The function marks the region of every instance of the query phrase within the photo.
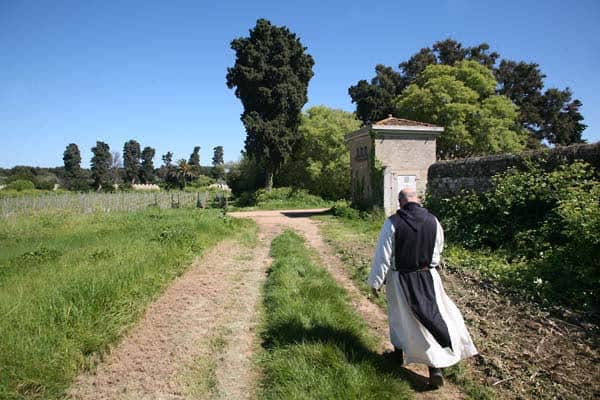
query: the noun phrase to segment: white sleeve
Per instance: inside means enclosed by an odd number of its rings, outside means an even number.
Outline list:
[[[390,220],[387,218],[380,232],[374,257],[372,263],[371,270],[368,279],[368,284],[373,288],[380,289],[384,282],[392,263],[394,240],[394,227]]]
[[[436,234],[435,244],[431,262],[430,267],[435,267],[439,265],[444,244],[444,234],[443,229],[441,225],[436,218],[437,229]]]

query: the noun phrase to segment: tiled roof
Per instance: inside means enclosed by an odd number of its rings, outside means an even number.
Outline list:
[[[440,127],[433,124],[422,122],[405,119],[398,118],[394,117],[390,114],[387,118],[376,122],[372,125],[378,126],[376,125],[383,126],[410,126],[431,127]]]

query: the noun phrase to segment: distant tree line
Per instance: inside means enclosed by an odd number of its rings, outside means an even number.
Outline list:
[[[154,148],[147,146],[142,149],[139,143],[133,139],[124,143],[122,157],[120,152],[112,152],[107,143],[99,141],[91,148],[92,156],[89,169],[81,167],[81,154],[77,144],[71,143],[66,146],[63,155],[63,167],[46,168],[19,166],[9,169],[0,169],[0,185],[8,185],[16,181],[30,182],[32,189],[52,190],[56,184],[63,188],[76,191],[97,190],[113,190],[115,186],[128,187],[136,183],[157,184],[168,189],[177,188],[184,188],[189,185],[201,186],[225,179],[225,167],[223,159],[223,146],[215,146],[212,166],[200,166],[200,145],[194,148],[188,160],[183,159],[173,162],[173,152],[168,152],[162,155],[163,164],[159,168],[155,168],[154,163],[156,152]],[[18,187],[30,188],[27,184]]]

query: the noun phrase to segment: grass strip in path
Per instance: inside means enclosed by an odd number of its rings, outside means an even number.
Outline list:
[[[164,210],[151,209],[132,213],[86,214],[64,213],[17,217],[0,221],[0,348],[0,399],[59,399],[78,372],[93,367],[107,347],[118,339],[139,317],[148,304],[158,297],[169,283],[187,269],[191,260],[208,248],[226,237],[251,231],[254,225],[250,222],[224,217],[217,211],[189,209]]]
[[[272,242],[271,255],[274,259],[265,287],[265,320],[262,334],[265,351],[261,354],[261,364],[264,370],[261,396],[266,399],[413,399],[413,393],[403,378],[403,373],[398,364],[377,354],[377,339],[369,334],[367,326],[350,305],[346,292],[336,284],[331,276],[323,269],[311,262],[311,253],[307,250],[301,237],[291,231],[286,231]]]

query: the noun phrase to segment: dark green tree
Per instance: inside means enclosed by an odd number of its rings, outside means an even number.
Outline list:
[[[544,94],[542,99],[541,114],[541,123],[537,132],[538,138],[545,139],[550,143],[556,145],[567,145],[583,142],[581,136],[586,127],[582,122],[583,118],[579,110],[582,104],[578,99],[571,100],[572,94],[569,88],[562,90],[553,88],[547,90]]]
[[[460,43],[452,39],[448,39],[434,43],[432,47],[423,48],[406,61],[399,63],[400,71],[396,71],[392,68],[382,65],[376,65],[376,76],[371,79],[370,83],[365,80],[360,80],[356,85],[349,87],[349,94],[356,105],[356,113],[359,119],[365,124],[385,118],[389,114],[393,112],[392,99],[396,98],[409,85],[414,82],[415,78],[429,65],[438,64],[453,65],[457,62],[465,60],[475,61],[490,68],[494,65],[499,55],[495,52],[489,52],[489,46],[486,42],[473,47],[465,47]]]
[[[195,146],[191,155],[187,163],[191,166],[194,167],[200,167],[200,156],[199,152],[201,148],[200,146]]]
[[[582,104],[578,99],[572,100],[572,94],[569,89],[561,90],[553,88],[543,91],[545,75],[540,71],[539,64],[502,60],[495,73],[499,83],[499,92],[509,97],[520,109],[519,119],[522,126],[528,130],[530,134],[529,147],[540,147],[540,141],[545,140],[550,144],[567,145],[582,142],[581,135],[586,126],[582,123],[583,117],[579,110]]]
[[[545,75],[541,71],[538,64],[503,60],[496,66],[500,54],[490,50],[490,46],[485,42],[473,47],[464,47],[459,41],[449,38],[422,49],[407,60],[399,64],[399,72],[382,65],[376,65],[376,76],[369,82],[362,80],[349,88],[349,93],[356,106],[356,114],[364,124],[381,119],[394,111],[389,101],[400,95],[428,66],[434,64],[453,65],[463,60],[474,61],[492,70],[498,82],[497,93],[508,97],[519,109],[519,122],[529,133],[528,146],[532,148],[542,147],[542,140],[552,144],[565,145],[582,142],[581,135],[586,126],[582,123],[583,117],[580,112],[582,104],[578,99],[572,100],[572,93],[568,88],[564,90],[552,89],[543,92]],[[388,83],[394,82],[395,86]]]
[[[155,179],[153,160],[155,153],[155,149],[151,147],[147,146],[142,151],[141,156],[140,181],[143,183],[153,183]]]
[[[134,184],[138,178],[139,174],[140,166],[140,160],[141,154],[140,145],[137,141],[132,139],[124,144],[123,153],[123,164],[125,176],[125,182],[128,184]]]
[[[215,166],[224,164],[224,153],[223,146],[217,146],[213,148],[213,152],[214,152],[212,160],[212,165]]]
[[[233,67],[228,68],[226,79],[228,88],[235,88],[235,95],[241,100],[244,110],[241,119],[246,129],[245,149],[248,155],[255,157],[266,170],[266,189],[271,190],[273,182],[273,175],[291,153],[301,137],[298,131],[301,109],[307,101],[307,88],[313,73],[314,60],[307,52],[297,36],[287,28],[274,26],[267,19],[259,19],[248,37],[242,37],[231,41],[231,47],[236,53],[236,61]]]
[[[224,161],[224,155],[223,146],[217,146],[212,149],[214,153],[212,158],[213,172],[213,177],[217,179],[223,179],[225,174]]]
[[[91,161],[91,166],[92,178],[94,182],[94,186],[98,191],[109,186],[111,182],[110,176],[111,156],[109,145],[101,141],[97,141],[96,146],[91,149],[93,154]]]
[[[82,189],[82,183],[81,156],[78,147],[75,143],[70,143],[66,148],[63,154],[64,168],[64,179],[66,187],[73,190]]]

